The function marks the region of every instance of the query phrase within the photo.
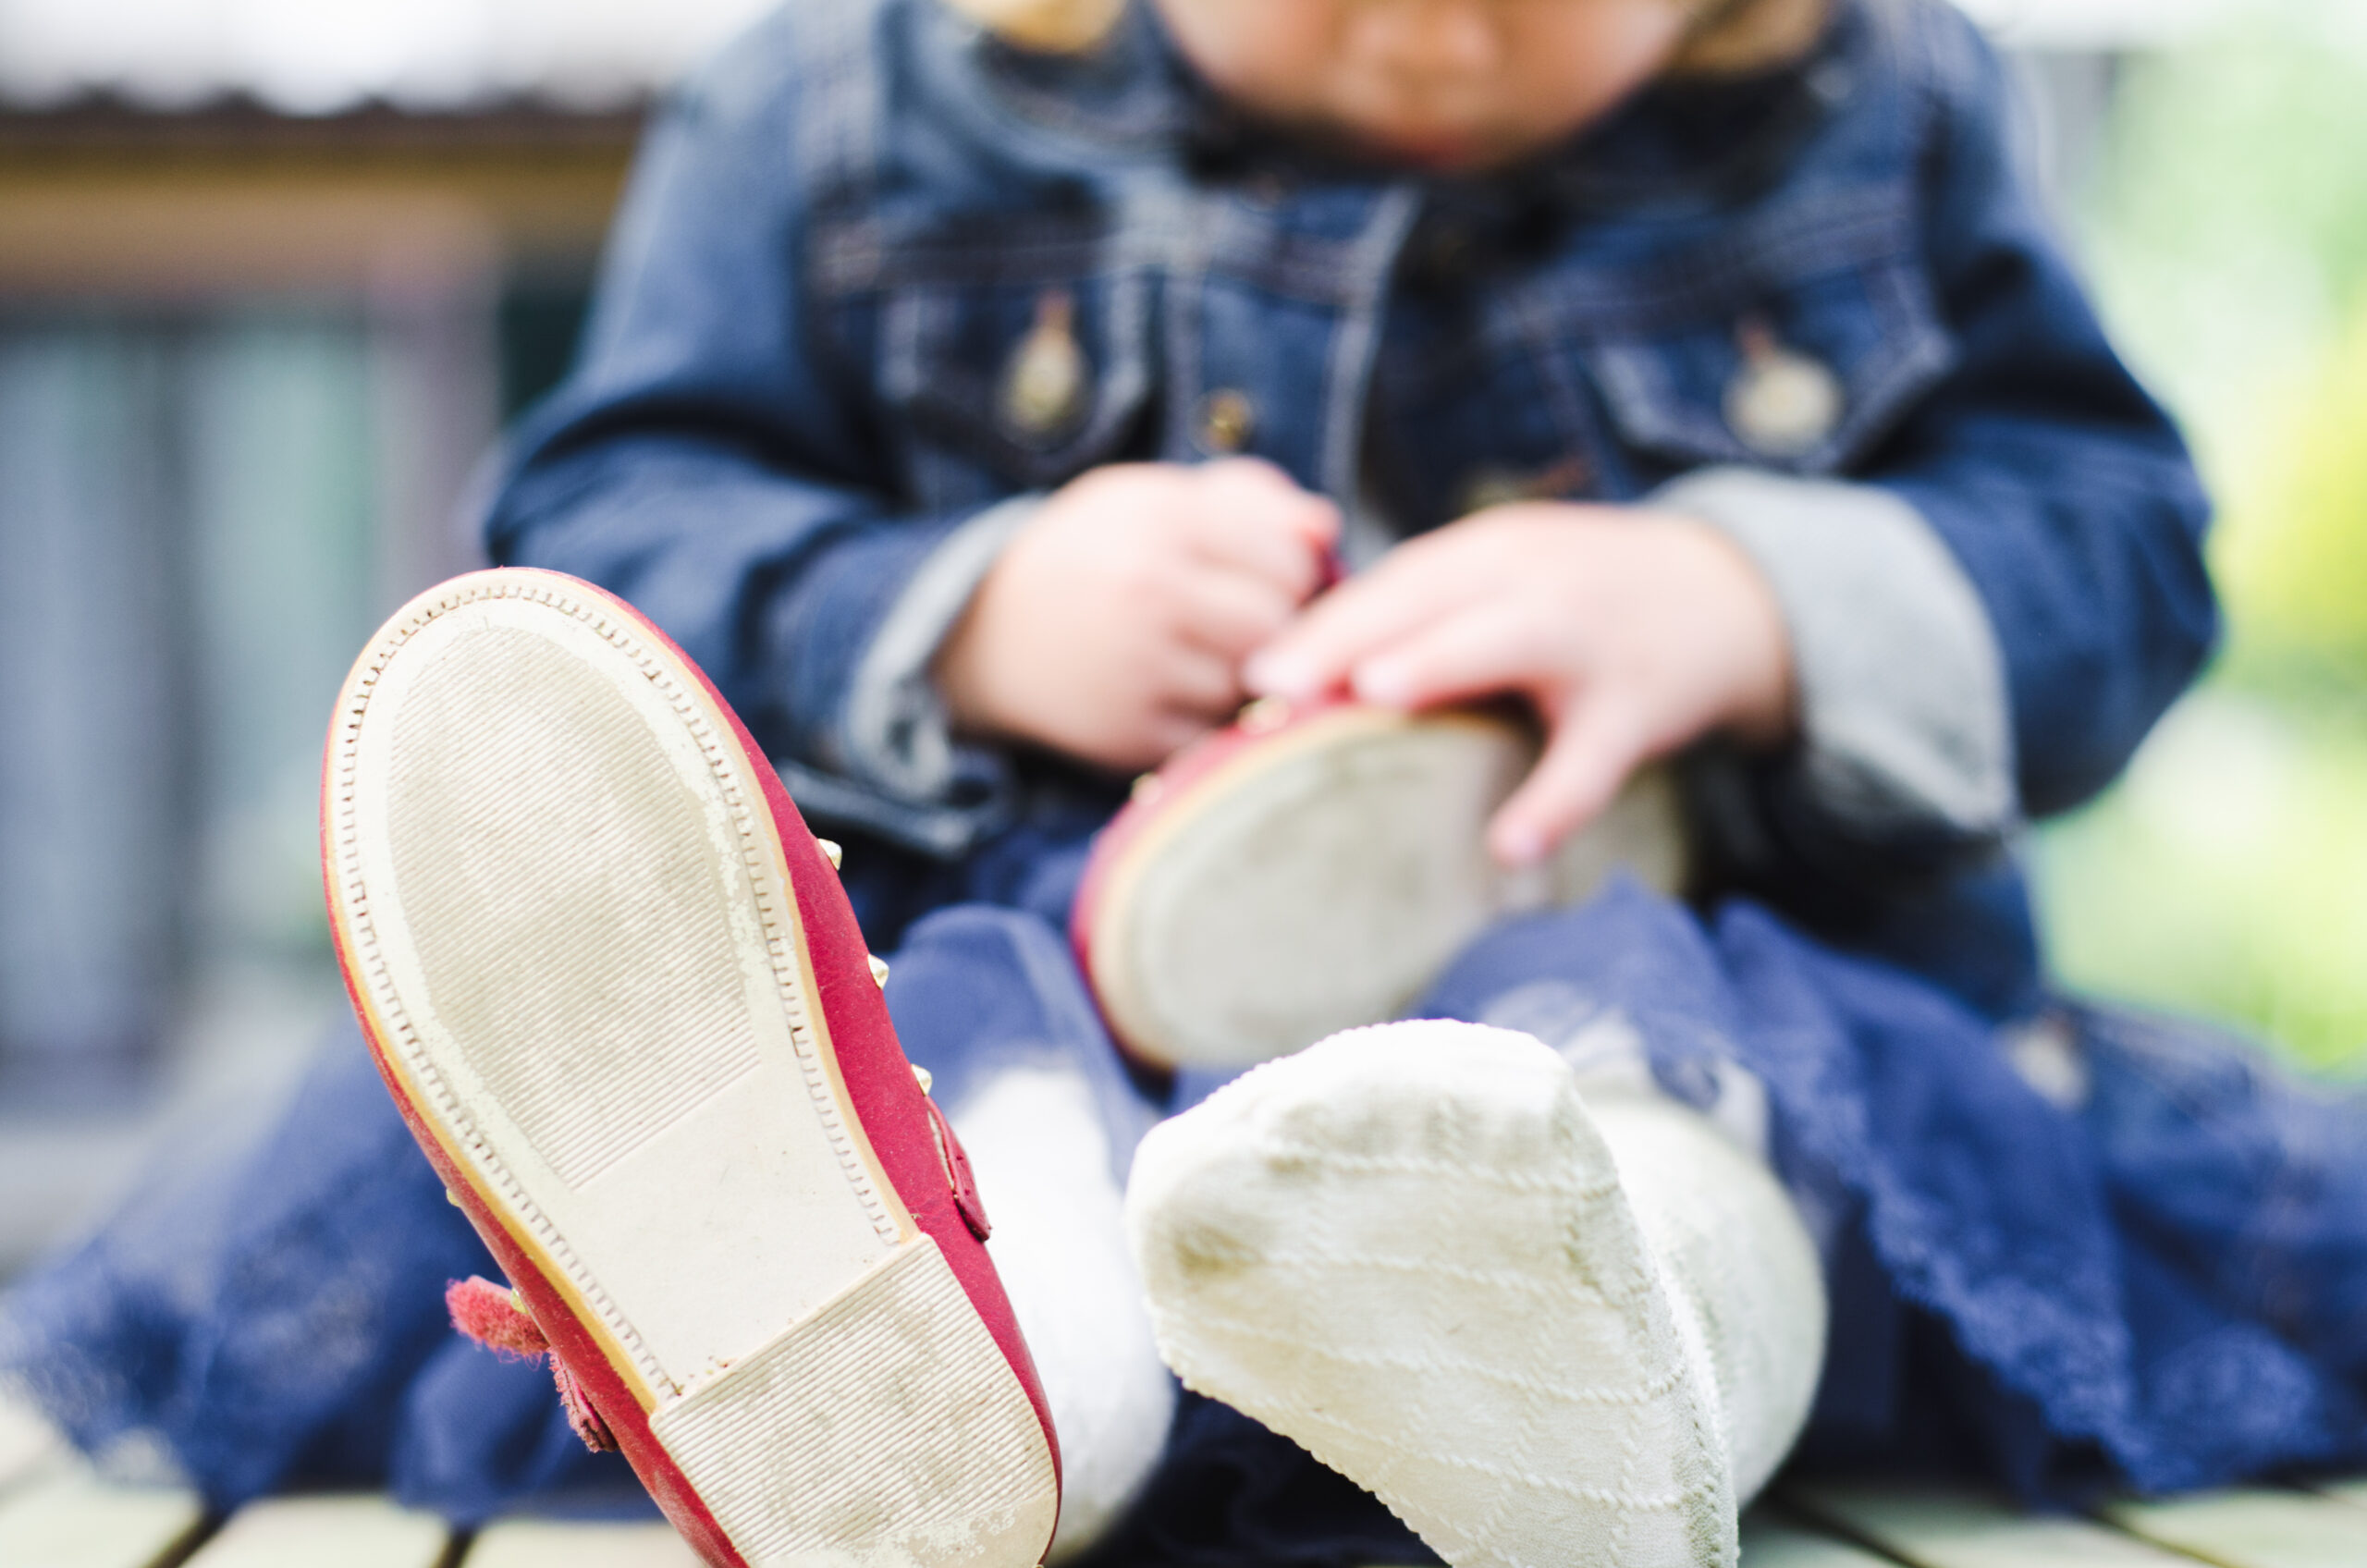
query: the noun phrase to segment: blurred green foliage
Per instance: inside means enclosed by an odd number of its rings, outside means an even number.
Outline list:
[[[2352,707],[2367,698],[2367,303],[2353,303],[2348,325],[2317,374],[2307,381],[2281,439],[2271,441],[2266,463],[2235,493],[2214,552],[2214,564],[2235,623],[2226,676],[2267,694]],[[2361,130],[2360,163],[2367,167],[2367,130]]]
[[[2294,249],[2339,289],[2355,289],[2367,276],[2367,7],[2327,0],[2242,6],[2227,31],[2196,38],[2180,47],[2135,58],[2126,67],[2114,113],[2106,184],[2092,196],[2091,208],[2115,240],[2150,245],[2180,261],[2215,259],[2258,248]]]
[[[2201,1011],[2265,1035],[2324,1071],[2367,1073],[2367,5],[2252,7],[2232,29],[2128,64],[2095,186],[2078,202],[2081,235],[2104,311],[2128,353],[2185,421],[2222,509],[2211,551],[2229,619],[2227,646],[2204,687],[2168,719],[2118,789],[2041,837],[2042,899],[2060,973],[2079,988]]]

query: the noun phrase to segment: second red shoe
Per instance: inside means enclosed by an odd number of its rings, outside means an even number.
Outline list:
[[[1186,749],[1138,784],[1134,800],[1098,839],[1073,914],[1072,938],[1114,1036],[1136,1059],[1157,1067],[1239,1067],[1296,1050],[1337,1031],[1397,1017],[1491,920],[1586,898],[1616,868],[1667,892],[1682,888],[1688,863],[1675,787],[1663,769],[1639,774],[1607,811],[1536,867],[1512,872],[1491,863],[1483,845],[1483,826],[1536,760],[1538,741],[1528,728],[1494,713],[1458,709],[1412,716],[1341,702],[1295,708],[1270,698],[1251,705],[1235,725]]]

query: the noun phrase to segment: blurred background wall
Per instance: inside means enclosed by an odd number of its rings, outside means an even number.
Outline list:
[[[313,847],[315,758],[328,702],[361,641],[407,594],[472,562],[454,517],[501,424],[562,374],[640,116],[656,92],[767,0],[0,0],[0,1274],[102,1207],[147,1151],[265,1107],[341,1003],[320,915]],[[2215,548],[2235,629],[2226,657],[2107,801],[2037,836],[2051,937],[2072,984],[2205,1012],[2265,1034],[2324,1072],[2367,1071],[2367,2],[2348,0],[1981,0],[1971,7],[2014,52],[2029,89],[2030,142],[2128,350],[2188,421],[2226,510]]]
[[[321,914],[315,839],[318,747],[334,692],[367,632],[409,594],[474,562],[458,521],[462,496],[505,421],[564,373],[599,247],[645,105],[665,82],[755,8],[749,0],[540,5],[529,0],[0,0],[0,1274],[104,1204],[153,1146],[184,1145],[273,1101],[342,1003]]]

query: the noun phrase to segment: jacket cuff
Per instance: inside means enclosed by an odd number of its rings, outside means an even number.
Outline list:
[[[1041,498],[1028,495],[998,504],[957,525],[920,562],[881,619],[852,676],[840,738],[844,764],[852,776],[906,802],[933,803],[947,800],[961,780],[978,772],[983,759],[955,743],[945,706],[929,673],[932,660],[1012,535],[1033,515]]]
[[[1919,512],[1894,494],[1869,485],[1791,477],[1744,468],[1714,468],[1686,475],[1657,491],[1650,504],[1715,526],[1745,551],[1770,583],[1791,635],[1804,729],[1797,781],[1817,808],[1855,837],[1879,840],[1902,837],[1993,838],[2011,828],[2017,816],[2010,719],[2002,656],[1988,614],[1965,571]]]

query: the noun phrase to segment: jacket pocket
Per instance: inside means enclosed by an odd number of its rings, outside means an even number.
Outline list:
[[[1679,251],[1649,267],[1593,280],[1577,310],[1564,313],[1582,363],[1620,442],[1653,466],[1679,471],[1707,464],[1738,463],[1809,474],[1842,472],[1864,458],[1949,371],[1956,355],[1906,224],[1873,212],[1828,211],[1741,238]]]
[[[1049,276],[980,282],[920,281],[888,288],[879,306],[879,387],[894,425],[905,432],[914,487],[928,505],[965,505],[1019,491],[1049,488],[1126,452],[1138,431],[1151,384],[1149,358],[1153,286],[1148,273],[1138,270],[1081,276]]]

